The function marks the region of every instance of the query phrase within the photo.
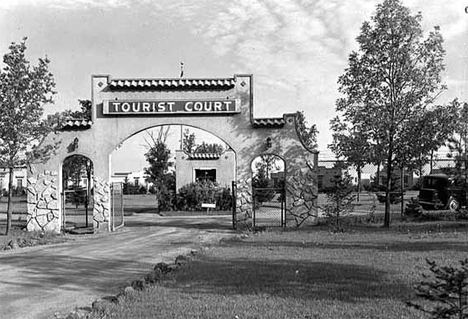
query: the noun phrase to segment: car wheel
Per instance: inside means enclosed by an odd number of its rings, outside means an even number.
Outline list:
[[[458,200],[454,198],[450,198],[448,202],[447,206],[450,211],[457,211],[460,207],[459,201]]]

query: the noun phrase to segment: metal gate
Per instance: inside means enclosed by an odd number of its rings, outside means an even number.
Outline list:
[[[232,181],[232,227],[234,230],[237,229],[236,207],[237,201],[237,185],[235,181]]]
[[[284,188],[258,188],[252,187],[253,195],[253,227],[285,227],[285,192]]]
[[[62,194],[62,210],[63,214],[62,223],[62,229],[68,230],[78,228],[85,228],[89,227],[93,225],[92,206],[92,202],[90,199],[89,189],[86,187],[84,188],[80,188],[65,190]]]
[[[111,188],[111,212],[112,226],[112,230],[116,230],[124,225],[124,216],[123,193],[123,183],[112,183]]]

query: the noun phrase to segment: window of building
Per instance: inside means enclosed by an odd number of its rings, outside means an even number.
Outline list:
[[[134,184],[137,188],[139,185],[139,177],[135,177],[134,180]]]
[[[18,189],[22,189],[23,187],[23,178],[17,178],[17,182],[16,184]]]
[[[216,181],[216,169],[195,169],[195,180],[198,181],[209,181],[207,180],[214,182]]]

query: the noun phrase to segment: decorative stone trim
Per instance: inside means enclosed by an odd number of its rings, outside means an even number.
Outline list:
[[[300,168],[296,168],[287,175],[286,184],[287,207],[286,208],[286,222],[288,225],[288,221],[294,221],[297,227],[303,225],[306,221],[314,223],[318,215],[318,212],[316,204],[317,198],[317,184],[315,178],[315,174],[309,166]]]
[[[61,221],[59,201],[57,172],[45,170],[44,172],[39,174],[35,177],[29,177],[27,180],[27,207],[28,211],[27,224],[28,231],[50,231],[60,233]]]
[[[110,217],[110,213],[109,209],[110,205],[110,187],[108,182],[100,181],[93,177],[94,186],[93,207],[93,226],[95,230],[107,230],[109,225]]]
[[[237,182],[236,207],[236,223],[238,227],[243,228],[248,228],[248,229],[252,228],[252,196],[251,179],[250,178],[246,179],[239,179]]]

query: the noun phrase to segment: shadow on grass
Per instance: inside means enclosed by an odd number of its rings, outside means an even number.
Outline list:
[[[401,282],[392,282],[386,277],[386,273],[368,266],[345,264],[281,260],[261,261],[238,259],[223,260],[205,258],[195,261],[187,272],[181,274],[176,282],[165,284],[169,287],[181,289],[184,293],[234,295],[265,294],[282,298],[291,298],[311,300],[337,300],[349,302],[358,302],[361,298],[378,299],[390,298],[405,300],[411,293],[410,288]]]
[[[276,247],[289,247],[294,248],[317,249],[325,250],[329,249],[350,250],[372,250],[386,252],[418,252],[441,251],[451,251],[468,252],[468,245],[461,241],[438,241],[432,240],[427,242],[418,241],[412,242],[408,241],[398,242],[359,242],[345,241],[337,243],[304,242],[284,241],[262,241],[250,242],[236,241],[236,246],[257,247],[263,247],[267,248]],[[229,245],[229,239],[223,243]]]

